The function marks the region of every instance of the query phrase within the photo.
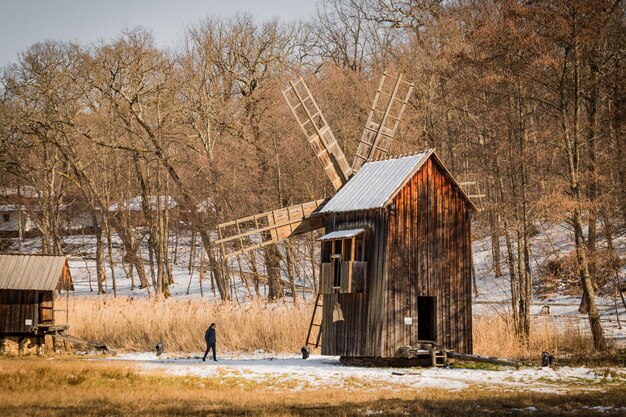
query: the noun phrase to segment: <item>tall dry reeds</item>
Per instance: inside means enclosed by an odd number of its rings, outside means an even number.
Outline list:
[[[101,341],[114,348],[127,351],[151,351],[157,342],[163,342],[168,351],[193,352],[204,350],[204,332],[211,322],[215,322],[217,326],[218,346],[219,350],[250,350],[263,349],[276,352],[298,352],[306,336],[312,305],[272,304],[260,302],[246,304],[224,303],[212,304],[202,300],[177,300],[171,299],[161,302],[145,299],[126,300],[122,299],[110,299],[105,301],[82,298],[78,298],[70,301],[70,333],[86,339]]]
[[[247,351],[261,349],[274,352],[298,352],[305,339],[313,306],[309,304],[273,304],[262,302],[244,304],[228,303],[212,304],[202,300],[179,300],[171,299],[159,302],[147,299],[126,300],[122,299],[97,300],[86,298],[77,298],[70,301],[70,333],[86,339],[102,341],[115,349],[127,351],[151,351],[157,342],[163,342],[169,352],[198,352],[204,349],[204,331],[211,322],[217,322],[218,350]],[[474,352],[478,354],[519,359],[537,358],[544,350],[555,354],[570,353],[582,354],[593,351],[593,344],[582,323],[575,321],[570,322],[543,317],[533,322],[530,340],[526,344],[518,339],[511,324],[500,315],[475,317],[473,323]]]
[[[482,355],[512,358],[520,360],[531,359],[537,359],[544,350],[557,355],[574,353],[584,354],[593,352],[594,348],[593,341],[588,331],[585,331],[584,324],[577,319],[563,320],[562,318],[544,317],[535,318],[531,323],[531,330],[529,340],[523,342],[516,334],[512,322],[501,316],[495,314],[490,316],[473,317],[473,333],[474,353]]]

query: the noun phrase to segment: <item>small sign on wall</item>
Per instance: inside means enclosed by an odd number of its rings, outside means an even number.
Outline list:
[[[25,321],[25,325],[28,326],[32,326],[33,322],[33,320],[31,319],[26,319]]]
[[[404,324],[408,326],[411,326],[413,322],[412,317],[405,317],[404,320]]]

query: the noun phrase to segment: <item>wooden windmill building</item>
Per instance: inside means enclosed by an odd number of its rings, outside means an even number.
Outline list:
[[[408,355],[411,349],[417,350],[426,342],[434,342],[438,345],[462,353],[472,353],[471,265],[470,219],[472,204],[432,150],[412,155],[365,163],[361,169],[318,213],[323,217],[326,234],[319,239],[322,243],[321,258],[321,274],[323,305],[323,319],[321,333],[322,354],[349,357],[391,358]],[[343,321],[330,320],[336,307],[342,310]]]
[[[320,200],[268,212],[221,224],[218,228],[220,249],[224,258],[276,243],[288,237],[322,228],[327,232],[321,239],[321,286],[306,343],[322,347],[322,354],[354,358],[391,358],[412,356],[426,342],[463,353],[471,353],[471,265],[470,220],[473,205],[432,150],[384,160],[414,86],[398,77],[384,74],[379,85],[352,166],[348,165],[345,157],[312,95],[302,79],[290,84],[284,95],[301,128],[337,192],[329,201]]]

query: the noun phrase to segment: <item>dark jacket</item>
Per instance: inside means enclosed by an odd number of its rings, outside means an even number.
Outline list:
[[[210,327],[206,330],[205,335],[205,340],[207,344],[215,344],[216,342],[215,328],[211,327]]]

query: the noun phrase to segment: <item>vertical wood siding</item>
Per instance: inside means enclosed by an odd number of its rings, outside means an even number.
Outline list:
[[[47,321],[47,324],[52,324],[53,295],[52,291],[18,290],[0,290],[0,333],[32,333],[32,327]],[[26,319],[32,319],[32,326],[27,326],[25,323]],[[42,302],[43,309],[40,308],[40,293],[43,293]]]
[[[341,213],[328,216],[325,225],[327,233],[337,230],[353,229],[362,227],[368,229],[365,238],[365,257],[367,261],[365,285],[367,293],[323,294],[322,354],[329,355],[369,357],[377,357],[381,355],[381,332],[384,319],[385,265],[387,230],[387,214],[385,210],[371,210],[367,211]],[[339,302],[346,322],[332,322],[334,302]],[[323,258],[329,254],[322,253]]]
[[[470,222],[467,204],[444,171],[430,159],[396,196],[394,200],[395,208],[389,218],[389,254],[385,321],[382,329],[385,341],[382,357],[394,357],[401,346],[416,346],[418,329],[417,296],[435,296],[436,320],[436,341],[448,348],[464,353],[472,353],[471,328],[471,263]],[[413,317],[412,325],[404,325],[404,317]]]

